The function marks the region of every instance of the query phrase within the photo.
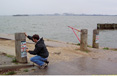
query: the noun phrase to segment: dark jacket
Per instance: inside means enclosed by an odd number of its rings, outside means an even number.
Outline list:
[[[34,51],[27,51],[31,54],[41,56],[41,57],[46,58],[49,56],[49,53],[45,45],[43,38],[40,38],[38,42],[36,43]],[[30,36],[28,36],[29,39],[33,41],[32,37]]]

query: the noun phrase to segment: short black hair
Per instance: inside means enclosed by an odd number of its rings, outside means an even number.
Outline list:
[[[35,34],[31,37],[38,40],[40,39],[38,38],[40,38],[38,34]]]

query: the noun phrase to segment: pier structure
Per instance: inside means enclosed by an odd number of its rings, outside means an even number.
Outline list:
[[[117,23],[98,23],[97,25],[97,29],[102,29],[100,30],[109,29],[117,29]]]

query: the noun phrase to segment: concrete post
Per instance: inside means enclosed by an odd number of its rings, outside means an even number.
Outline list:
[[[86,34],[88,34],[88,30],[86,29],[82,29],[81,32],[81,39],[80,46],[80,50],[85,51],[87,51],[87,39],[88,35]]]
[[[21,63],[27,63],[27,59],[26,46],[26,37],[24,33],[15,33],[15,46],[16,56],[16,60]]]
[[[93,40],[92,47],[95,48],[99,48],[99,30],[95,29],[93,31]]]

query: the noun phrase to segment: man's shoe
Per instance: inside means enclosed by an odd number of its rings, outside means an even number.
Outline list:
[[[45,63],[41,66],[39,67],[42,69],[44,69],[46,66],[47,68],[47,65],[49,64]]]
[[[50,62],[48,60],[44,61],[44,62],[48,64]]]

